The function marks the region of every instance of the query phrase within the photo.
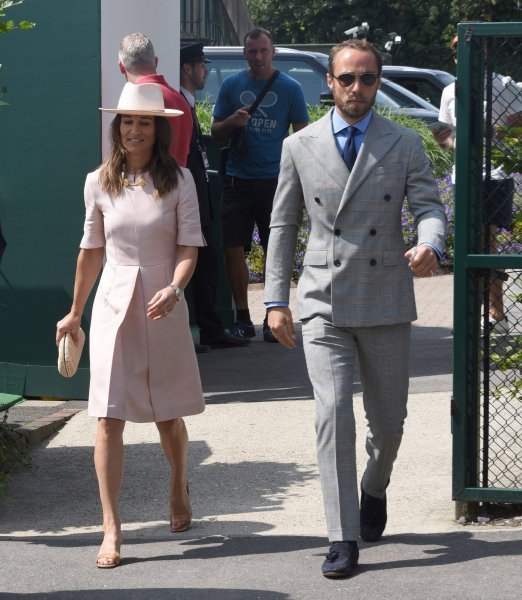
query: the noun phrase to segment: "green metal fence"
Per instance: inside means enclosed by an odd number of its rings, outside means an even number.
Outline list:
[[[456,91],[457,128],[455,225],[454,394],[452,407],[453,447],[453,498],[464,503],[522,503],[522,162],[522,87],[515,85],[522,80],[522,23],[463,23],[458,26],[458,57]],[[506,319],[496,320],[502,313]]]

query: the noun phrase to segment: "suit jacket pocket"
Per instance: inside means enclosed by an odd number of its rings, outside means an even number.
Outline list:
[[[327,264],[327,250],[316,250],[308,249],[305,254],[303,261],[303,266],[308,266],[325,267]]]

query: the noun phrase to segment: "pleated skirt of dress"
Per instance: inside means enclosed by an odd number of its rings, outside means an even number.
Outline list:
[[[97,311],[111,311],[110,307],[101,307],[103,299],[94,305],[90,345],[91,367],[91,379],[88,412],[90,416],[114,418],[134,422],[157,422],[200,413],[204,410],[204,402],[198,365],[189,324],[188,311],[185,299],[178,303],[166,318],[154,321],[146,317],[147,304],[151,297],[151,290],[144,292],[141,275],[138,273],[133,294],[123,320],[116,333],[110,369],[104,352],[97,353],[98,344],[111,343],[111,338],[104,341],[104,323],[108,314],[102,315]]]

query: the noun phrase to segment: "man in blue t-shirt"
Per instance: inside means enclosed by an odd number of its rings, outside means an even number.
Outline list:
[[[255,329],[250,317],[247,294],[249,275],[244,253],[250,249],[254,225],[257,224],[261,245],[266,255],[273,198],[276,190],[283,139],[287,137],[290,124],[295,132],[305,127],[310,121],[302,89],[299,83],[283,73],[279,73],[254,113],[250,115],[248,110],[275,71],[272,62],[275,51],[271,34],[267,30],[256,28],[246,34],[244,40],[244,55],[248,65],[247,69],[226,78],[221,87],[213,113],[211,136],[216,141],[225,141],[239,128],[244,127],[240,144],[231,148],[223,181],[221,212],[221,226],[226,268],[236,309],[236,321],[230,330],[230,334],[243,338],[255,337]],[[266,342],[278,342],[269,330],[266,317],[263,324],[263,335]]]

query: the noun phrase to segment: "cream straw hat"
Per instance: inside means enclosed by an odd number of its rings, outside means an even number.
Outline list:
[[[184,111],[173,109],[165,109],[163,95],[161,87],[153,83],[135,84],[127,82],[122,91],[117,108],[100,108],[101,111],[121,114],[150,116],[173,117],[182,115]]]

